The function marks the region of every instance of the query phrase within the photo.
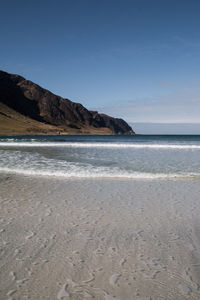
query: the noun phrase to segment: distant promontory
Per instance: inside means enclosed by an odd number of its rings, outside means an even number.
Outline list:
[[[130,126],[122,119],[114,118],[104,114],[100,114],[96,111],[89,111],[82,105],[56,95],[34,83],[18,75],[12,74],[2,71],[0,71],[0,135],[54,134],[134,134],[134,132]]]

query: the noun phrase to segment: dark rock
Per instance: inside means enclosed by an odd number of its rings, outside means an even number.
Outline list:
[[[79,103],[76,103],[56,95],[34,83],[18,75],[11,74],[1,71],[0,72],[0,101],[18,112],[35,120],[57,126],[79,129],[86,128],[109,128],[112,134],[134,134],[132,129],[124,120],[115,118],[93,111],[88,110]]]

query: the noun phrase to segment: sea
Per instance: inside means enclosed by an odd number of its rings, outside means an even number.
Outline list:
[[[133,180],[142,179],[146,180],[151,179],[182,179],[180,178],[200,179],[200,135],[139,135],[99,136],[69,135],[63,136],[59,135],[57,136],[30,136],[0,137],[0,172],[8,174],[21,174],[30,176],[44,176],[66,178],[101,178],[126,179]]]

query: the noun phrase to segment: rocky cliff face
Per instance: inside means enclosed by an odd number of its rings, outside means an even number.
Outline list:
[[[1,102],[21,114],[37,121],[57,126],[60,128],[64,128],[80,130],[84,129],[93,132],[93,129],[109,129],[109,133],[114,134],[134,134],[132,129],[124,120],[115,118],[93,111],[88,110],[79,103],[76,103],[56,95],[34,83],[18,75],[11,74],[1,71],[0,72],[0,102]]]

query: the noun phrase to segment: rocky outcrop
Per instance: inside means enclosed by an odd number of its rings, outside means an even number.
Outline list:
[[[88,131],[88,133],[93,132],[93,129],[109,129],[109,133],[114,134],[134,134],[132,129],[124,120],[115,118],[93,111],[89,111],[82,105],[56,95],[34,83],[18,75],[11,74],[1,71],[0,72],[0,102],[1,102],[21,114],[37,121],[59,127],[60,128],[71,128],[78,131],[84,129]]]

